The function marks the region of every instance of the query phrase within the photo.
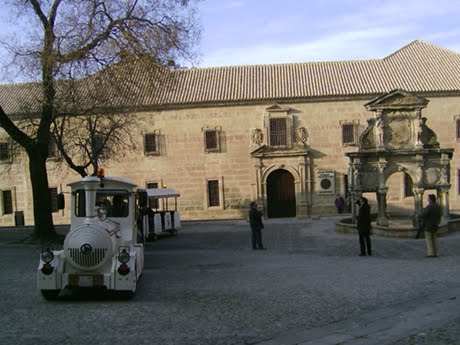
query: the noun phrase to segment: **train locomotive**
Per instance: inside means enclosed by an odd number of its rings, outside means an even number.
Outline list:
[[[104,288],[122,295],[131,296],[135,293],[138,280],[141,275],[144,264],[144,236],[140,232],[138,224],[142,221],[142,208],[147,204],[147,194],[145,190],[139,189],[131,180],[115,177],[104,177],[100,171],[97,176],[86,176],[80,181],[70,184],[71,190],[71,219],[70,230],[66,236],[61,250],[44,249],[41,254],[38,269],[38,288],[45,299],[50,300],[57,298],[63,289],[75,287],[84,288]]]

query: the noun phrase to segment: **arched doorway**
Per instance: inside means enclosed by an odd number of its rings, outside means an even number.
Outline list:
[[[294,178],[291,173],[286,170],[280,169],[271,173],[267,178],[267,212],[268,218],[296,217],[296,210],[295,189]]]

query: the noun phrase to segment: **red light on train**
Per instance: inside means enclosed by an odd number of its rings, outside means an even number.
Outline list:
[[[105,177],[105,173],[104,168],[98,167],[97,170],[97,177]]]

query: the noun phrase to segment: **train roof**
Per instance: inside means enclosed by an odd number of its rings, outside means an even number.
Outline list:
[[[138,186],[132,180],[125,178],[118,177],[112,176],[103,177],[91,176],[87,176],[78,181],[67,184],[73,189],[77,189],[75,188],[83,187],[86,183],[91,182],[96,182],[103,183],[104,187],[108,189],[113,188],[123,188],[132,190]]]

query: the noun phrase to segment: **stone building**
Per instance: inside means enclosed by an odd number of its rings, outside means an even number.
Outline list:
[[[460,138],[460,54],[422,41],[415,41],[383,59],[367,60],[183,69],[171,71],[176,82],[157,93],[139,92],[137,103],[143,106],[136,112],[138,126],[132,129],[138,138],[138,150],[123,157],[111,157],[105,166],[106,174],[129,178],[142,187],[159,187],[166,185],[181,193],[178,204],[182,219],[214,219],[245,218],[250,201],[255,200],[262,206],[267,217],[303,217],[335,213],[334,200],[337,193],[346,196],[350,188],[350,159],[357,150],[359,141],[375,114],[365,105],[382,95],[398,90],[425,99],[427,103],[422,114],[431,130],[435,132],[440,147],[453,149],[447,169],[450,169],[450,192],[448,196],[451,210],[460,209],[460,156],[456,147]],[[0,145],[0,198],[0,225],[14,225],[17,212],[23,212],[26,224],[33,222],[31,192],[26,159],[10,161],[8,138],[3,134]],[[414,184],[411,175],[402,170],[393,172],[385,182],[388,211],[411,211],[414,206]],[[21,102],[29,97],[28,84],[0,86],[0,104],[7,114],[21,114]],[[66,168],[58,168],[49,160],[49,181],[53,193],[70,191],[66,185],[80,177]],[[55,223],[68,223],[70,209],[54,213]]]

